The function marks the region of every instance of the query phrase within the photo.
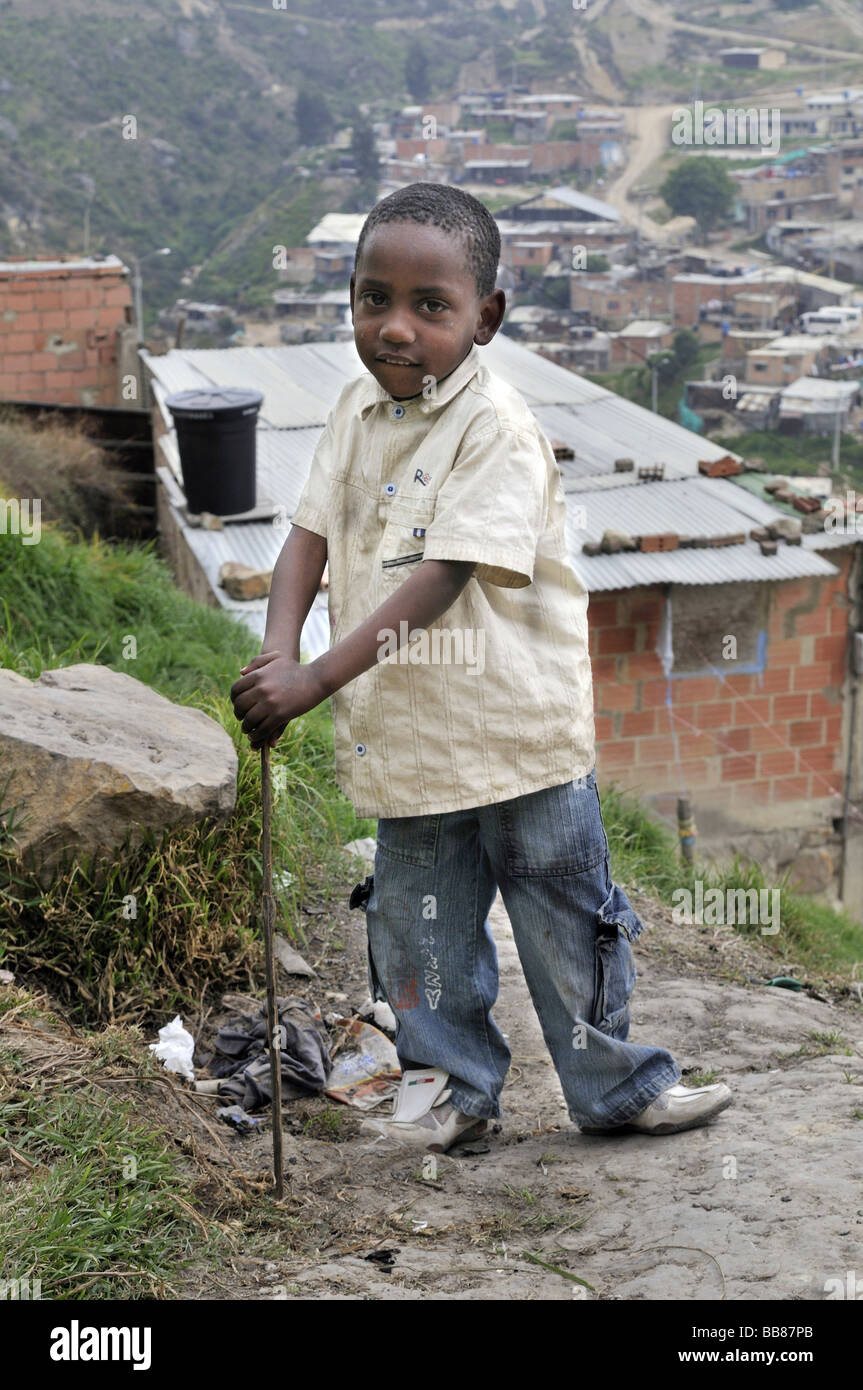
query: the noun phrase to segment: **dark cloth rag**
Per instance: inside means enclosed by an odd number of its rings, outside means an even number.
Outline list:
[[[219,1087],[219,1096],[238,1104],[249,1112],[272,1101],[266,1008],[263,1003],[257,1015],[245,1015],[240,1026],[219,1028],[214,1044],[215,1052],[207,1065],[212,1077],[226,1079]],[[278,997],[276,1002],[280,1025],[281,1095],[283,1101],[323,1090],[332,1067],[327,1034],[324,1025],[315,1017],[309,1003],[297,997]]]

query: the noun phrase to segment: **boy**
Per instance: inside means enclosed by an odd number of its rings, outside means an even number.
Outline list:
[[[403,1078],[392,1118],[366,1120],[364,1129],[439,1152],[482,1133],[498,1105],[511,1054],[489,1013],[498,993],[497,959],[486,915],[500,886],[532,998],[574,1122],[586,1133],[633,1128],[658,1135],[705,1123],[732,1101],[726,1085],[683,1088],[677,1063],[663,1048],[627,1043],[630,995],[636,976],[630,944],[644,927],[611,873],[596,783],[586,592],[568,563],[564,539],[565,506],[553,453],[523,399],[481,365],[479,348],[490,341],[502,323],[506,298],[495,286],[500,247],[497,225],[482,204],[458,188],[424,183],[403,188],[375,205],[361,232],[350,289],[356,348],[368,373],[344,387],[315,453],[311,472],[274,571],[263,648],[232,688],[235,711],[254,748],[277,741],[288,722],[332,696],[338,781],[361,815],[380,818],[374,873],[366,892],[370,982],[394,1010]],[[306,666],[299,663],[299,634],[328,562],[331,650]]]

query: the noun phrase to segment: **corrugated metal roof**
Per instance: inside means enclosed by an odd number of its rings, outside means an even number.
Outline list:
[[[562,474],[564,497],[578,498],[583,492],[598,491],[607,491],[622,487],[647,486],[647,482],[639,479],[634,471],[616,472],[601,474],[591,473],[581,477],[572,475],[570,470],[579,465],[577,458],[575,462],[567,460],[560,462],[558,466]],[[689,472],[675,470],[670,473],[666,469],[666,476],[662,479],[654,479],[653,482],[677,481],[692,476]]]
[[[782,400],[801,400],[832,403],[845,400],[849,397],[853,397],[863,384],[860,380],[834,380],[811,377],[800,377],[783,388],[781,392]]]
[[[522,159],[469,159],[464,161],[464,168],[467,170],[485,168],[519,168],[528,169],[532,166],[530,158]]]
[[[586,556],[581,552],[584,541],[600,541],[606,528],[632,535],[671,533],[710,536],[747,532],[755,525],[776,518],[779,512],[726,480],[698,477],[683,480],[581,492],[570,500],[567,540],[572,564],[590,590],[616,589],[665,582],[694,585],[777,580],[836,574],[835,566],[807,546],[790,546],[780,541],[776,556],[763,556],[757,543],[748,539],[744,543],[726,547],[655,552],[623,552],[613,555]]]
[[[727,479],[703,479],[703,485],[718,489],[726,483],[731,483],[735,489],[735,507],[751,520],[754,525],[765,525],[778,516],[787,515],[800,519],[800,514],[790,503],[776,502],[753,489],[766,480],[763,474],[743,474]],[[802,534],[801,544],[803,548],[817,551],[834,549],[863,541],[863,531],[858,535],[852,532],[843,532],[831,530]]]
[[[579,554],[571,558],[572,566],[590,592],[623,589],[663,583],[694,585],[712,585],[739,582],[783,581],[812,576],[828,576],[837,574],[836,568],[819,555],[807,549],[780,545],[775,556],[762,556],[754,542],[715,550],[706,549],[647,553],[634,552],[588,557]]]
[[[260,639],[264,637],[268,599],[246,600],[232,600],[218,583],[219,570],[223,562],[238,561],[258,569],[271,570],[284,543],[287,527],[263,523],[246,523],[231,525],[220,531],[211,531],[189,526],[178,509],[182,494],[179,488],[171,486],[172,468],[160,467],[158,471],[165,484],[174,520],[208,580],[221,607],[246,625]],[[318,594],[301,633],[301,649],[313,659],[328,649],[330,629],[326,594]],[[173,441],[166,441],[169,454]]]
[[[672,325],[666,321],[650,320],[633,320],[618,332],[616,336],[622,338],[652,336],[661,336],[672,331]]]
[[[697,476],[699,462],[715,462],[730,455],[728,450],[657,415],[609,393],[609,395],[579,408],[568,406],[563,408],[533,407],[536,416],[546,434],[570,444],[576,452],[575,462],[563,462],[562,467],[565,482],[594,473],[612,473],[616,458],[631,457],[636,468],[665,463],[666,477]]]
[[[659,485],[633,483],[627,488],[579,493],[578,502],[585,514],[585,526],[574,533],[582,540],[599,541],[607,528],[633,535],[670,532],[717,536],[748,529],[746,514],[736,504],[738,493],[724,481],[698,478],[686,478]],[[751,501],[749,494],[744,494],[744,502]]]
[[[698,436],[691,436],[696,443],[686,458],[681,458],[682,449],[678,448],[676,457],[669,457],[671,450],[658,447],[657,434],[649,433],[637,419],[633,420],[624,412],[601,409],[594,403],[580,409],[572,406],[534,406],[533,412],[547,437],[568,444],[575,452],[575,460],[562,460],[560,465],[565,491],[590,484],[583,482],[605,474],[623,478],[625,482],[632,483],[634,474],[614,474],[615,459],[627,457],[634,459],[635,469],[665,461],[667,476],[679,477],[692,476],[697,472],[697,461],[705,455],[698,445]]]
[[[317,244],[356,244],[366,218],[366,214],[337,213],[327,213],[305,238],[306,243],[313,246]]]
[[[611,205],[589,195],[564,185],[559,185],[548,189],[541,199],[551,199],[560,201],[578,210],[587,212],[593,216],[611,222],[618,222],[622,219],[619,210]]]
[[[169,393],[195,386],[240,386],[262,390],[264,398],[259,416],[258,429],[289,429],[325,425],[327,416],[345,382],[359,375],[363,369],[352,341],[277,347],[239,347],[224,349],[173,349],[160,357],[142,353],[154,377]]]
[[[583,222],[553,219],[532,221],[524,220],[509,220],[496,217],[499,232],[502,239],[512,236],[539,236],[550,237],[556,234],[591,237],[606,234],[613,231],[620,235],[624,235],[624,230],[619,223],[610,223],[599,221]]]
[[[698,473],[698,462],[723,458],[728,451],[538,355],[500,334],[482,352],[491,369],[523,395],[547,435],[571,445],[577,457],[560,465],[570,510],[579,504],[587,509],[588,529],[572,538],[574,562],[590,590],[665,582],[704,584],[835,574],[835,568],[815,551],[850,543],[853,538],[826,534],[805,537],[802,546],[780,546],[776,557],[763,557],[755,541],[722,549],[585,557],[580,552],[585,539],[599,540],[606,527],[636,532],[686,530],[710,536],[749,529],[780,514],[779,509],[726,480],[705,478]],[[154,395],[201,385],[256,387],[265,393],[257,434],[261,494],[292,514],[307,476],[317,439],[343,384],[363,372],[353,341],[264,348],[174,350],[158,358],[144,354],[154,378]],[[184,534],[224,606],[244,614],[258,611],[246,604],[233,605],[215,587],[220,563],[230,557],[265,569],[273,566],[284,533],[264,523],[229,526],[219,533],[190,528],[180,519]],[[618,457],[632,457],[636,467],[665,463],[666,482],[633,484],[632,475],[612,472]],[[177,479],[181,475],[173,433],[159,441]]]

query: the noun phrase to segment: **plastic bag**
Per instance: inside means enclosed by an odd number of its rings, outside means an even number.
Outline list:
[[[387,1037],[375,1027],[356,1018],[334,1017],[335,1026],[342,1032],[341,1045],[334,1050],[333,1070],[328,1078],[325,1094],[333,1099],[367,1111],[395,1096],[401,1075],[401,1070],[396,1049]]]
[[[193,1060],[194,1040],[192,1036],[183,1025],[181,1016],[177,1015],[172,1022],[159,1029],[159,1041],[148,1046],[160,1060],[168,1070],[183,1075],[186,1079],[194,1080]]]

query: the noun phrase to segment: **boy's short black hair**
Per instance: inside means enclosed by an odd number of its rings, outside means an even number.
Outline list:
[[[495,290],[501,246],[499,231],[493,216],[481,202],[463,190],[451,185],[421,182],[409,185],[389,195],[376,204],[366,218],[357,244],[354,268],[356,272],[367,234],[375,227],[384,223],[407,221],[439,227],[443,232],[461,234],[466,244],[468,266],[475,277],[480,298],[490,294]]]

